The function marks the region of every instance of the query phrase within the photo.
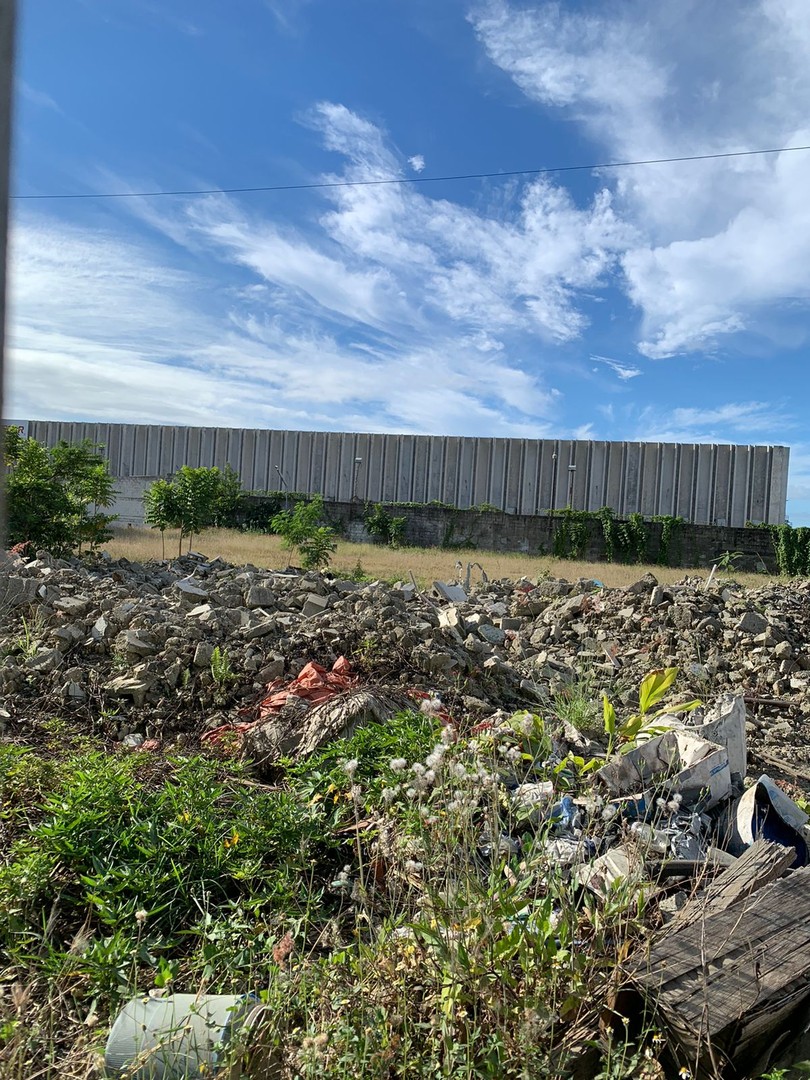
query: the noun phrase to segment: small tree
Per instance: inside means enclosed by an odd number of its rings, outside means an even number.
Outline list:
[[[219,488],[214,501],[214,524],[219,527],[232,525],[234,514],[239,504],[242,494],[242,486],[238,473],[227,463],[220,474]]]
[[[145,514],[146,524],[153,528],[157,528],[161,531],[162,551],[162,558],[165,559],[165,529],[174,527],[179,517],[176,496],[176,489],[170,481],[163,479],[159,479],[152,484],[144,494]]]
[[[157,480],[144,494],[145,518],[150,527],[160,529],[162,537],[162,551],[165,559],[165,529],[176,528],[180,530],[178,555],[182,554],[182,542],[187,536],[190,550],[193,537],[212,525],[219,523],[232,513],[241,493],[241,484],[235,471],[228,465],[222,473],[218,467],[197,467],[183,466],[171,481]]]
[[[88,440],[73,444],[62,441],[50,449],[31,438],[25,438],[17,428],[7,428],[4,439],[4,453],[9,545],[25,542],[63,554],[87,544],[94,549],[111,537],[110,525],[116,518],[101,511],[114,501],[113,479],[110,475],[108,463],[99,455],[101,447]]]
[[[331,556],[337,548],[334,529],[323,523],[323,498],[319,495],[307,502],[299,502],[293,509],[280,512],[271,519],[271,529],[283,538],[285,548],[290,553],[294,550],[298,551],[303,567],[307,569],[323,569],[331,562]],[[288,557],[288,568],[291,563]]]

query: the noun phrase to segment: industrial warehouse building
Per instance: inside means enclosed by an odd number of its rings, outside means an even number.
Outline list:
[[[781,523],[785,521],[789,449],[781,446],[689,444],[406,435],[31,421],[21,423],[26,433],[50,446],[62,439],[73,442],[86,438],[103,445],[120,493],[115,510],[124,524],[143,522],[142,493],[155,478],[170,476],[182,466],[231,466],[239,475],[246,491],[287,490],[322,494],[327,502],[441,502],[464,508],[486,504],[513,514],[537,514],[567,506],[592,511],[608,504],[617,514],[676,515],[698,524],[742,526],[747,522]]]

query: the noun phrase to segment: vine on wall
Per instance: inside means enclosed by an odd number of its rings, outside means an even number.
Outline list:
[[[795,528],[787,524],[770,526],[771,535],[779,573],[791,577],[802,576],[810,576],[810,528],[802,527]]]
[[[577,559],[585,552],[589,537],[589,522],[593,519],[593,515],[585,511],[572,510],[569,506],[551,516],[558,518],[553,534],[552,549],[555,556],[559,558],[566,558]]]

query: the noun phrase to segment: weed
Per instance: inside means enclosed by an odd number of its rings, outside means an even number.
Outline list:
[[[237,679],[237,675],[232,669],[229,656],[226,650],[216,646],[212,653],[210,663],[210,669],[213,680],[216,686],[220,691],[224,691],[230,683]]]
[[[558,689],[553,696],[555,712],[560,719],[569,723],[575,728],[587,736],[602,734],[603,728],[602,715],[598,702],[595,684],[596,680],[592,672],[588,670],[579,671],[577,678],[572,682]]]

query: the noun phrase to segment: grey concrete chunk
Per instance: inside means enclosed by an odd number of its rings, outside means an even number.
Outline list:
[[[256,584],[252,584],[249,588],[246,595],[245,606],[250,609],[257,608],[275,607],[276,597],[274,590],[268,587]]]
[[[493,645],[500,645],[504,644],[506,637],[505,631],[490,624],[483,624],[478,627],[478,634],[483,640]]]
[[[200,668],[206,668],[210,666],[211,660],[214,650],[214,646],[207,642],[200,642],[196,647],[194,654],[193,661],[194,666]]]
[[[53,605],[54,609],[75,618],[79,618],[86,613],[90,605],[88,600],[77,597],[67,596],[53,601]]]
[[[174,589],[180,596],[182,600],[197,605],[200,601],[208,599],[208,592],[197,584],[188,579],[181,579],[175,583]]]
[[[467,595],[465,591],[461,586],[437,581],[433,581],[433,587],[442,599],[452,603],[464,603],[467,599]]]
[[[740,632],[748,634],[763,634],[768,628],[768,622],[766,618],[758,613],[753,611],[747,611],[742,617],[737,624],[736,629]]]
[[[313,593],[308,594],[302,609],[302,613],[304,617],[310,617],[319,614],[328,608],[330,598]]]
[[[158,651],[156,645],[144,631],[130,630],[125,630],[121,636],[122,643],[127,652],[139,656],[149,656],[153,655]]]

